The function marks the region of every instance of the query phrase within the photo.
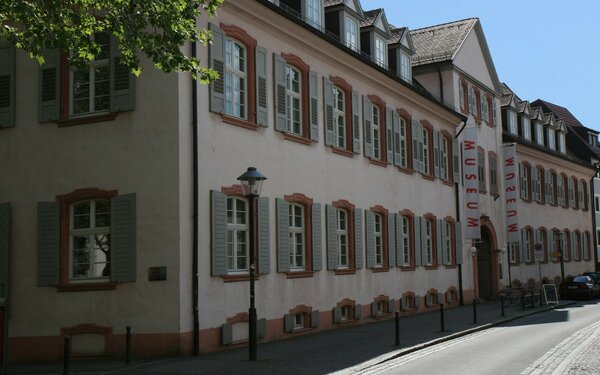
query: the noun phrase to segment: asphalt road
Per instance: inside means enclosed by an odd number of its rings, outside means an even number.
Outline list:
[[[597,349],[600,345],[600,303],[581,303],[576,305],[526,317],[504,326],[496,327],[436,345],[417,352],[384,362],[361,372],[361,374],[461,374],[596,374],[600,373]]]

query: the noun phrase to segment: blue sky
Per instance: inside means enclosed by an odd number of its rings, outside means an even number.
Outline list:
[[[480,19],[500,81],[506,83],[521,99],[532,101],[539,98],[565,107],[586,126],[600,131],[600,14],[600,1],[596,0],[502,0],[361,0],[363,10],[384,8],[388,21],[395,26],[404,26],[415,29],[472,17]]]

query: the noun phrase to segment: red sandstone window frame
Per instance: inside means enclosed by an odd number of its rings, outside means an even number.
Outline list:
[[[312,230],[312,209],[313,199],[301,193],[294,193],[290,195],[284,195],[284,200],[290,204],[297,204],[303,206],[304,218],[304,256],[305,262],[303,271],[294,271],[286,272],[287,278],[291,278],[312,277],[314,272],[313,263],[313,256],[312,239],[313,235]]]
[[[301,76],[301,111],[302,119],[301,123],[302,135],[289,132],[283,132],[284,139],[303,144],[311,144],[312,142],[310,135],[311,128],[310,121],[310,91],[309,82],[310,66],[299,57],[297,55],[290,53],[281,53],[281,55],[287,65],[294,68],[300,72]]]

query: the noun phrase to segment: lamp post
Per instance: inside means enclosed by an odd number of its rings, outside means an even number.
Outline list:
[[[565,291],[563,290],[565,286],[564,262],[563,249],[563,239],[564,233],[559,231],[558,236],[559,236],[558,240],[560,261],[561,279],[561,283],[560,287],[561,293],[561,297],[565,298],[564,297],[564,295]]]
[[[237,178],[241,183],[244,195],[248,199],[249,209],[249,251],[250,297],[249,320],[249,361],[256,361],[257,355],[257,318],[255,304],[255,250],[254,231],[255,225],[254,204],[255,200],[260,194],[262,183],[266,178],[254,167],[248,167],[247,171]]]

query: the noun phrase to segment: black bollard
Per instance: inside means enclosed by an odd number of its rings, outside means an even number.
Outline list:
[[[476,307],[477,302],[476,299],[473,299],[473,324],[477,324],[477,305]]]
[[[131,362],[131,326],[126,326],[126,350],[125,363],[128,364]]]
[[[396,311],[395,314],[395,344],[396,346],[400,346],[400,323],[399,325],[400,317],[399,319],[400,314],[399,311]]]
[[[503,295],[500,295],[501,303],[501,316],[503,317],[505,316],[505,312],[504,297]]]
[[[525,310],[525,296],[526,292],[522,292],[521,294],[521,298],[522,310]]]
[[[65,338],[64,336],[64,358],[63,375],[69,375],[70,359],[70,337],[66,336]]]
[[[445,328],[444,313],[444,304],[440,304],[440,316],[441,332],[445,332]]]

